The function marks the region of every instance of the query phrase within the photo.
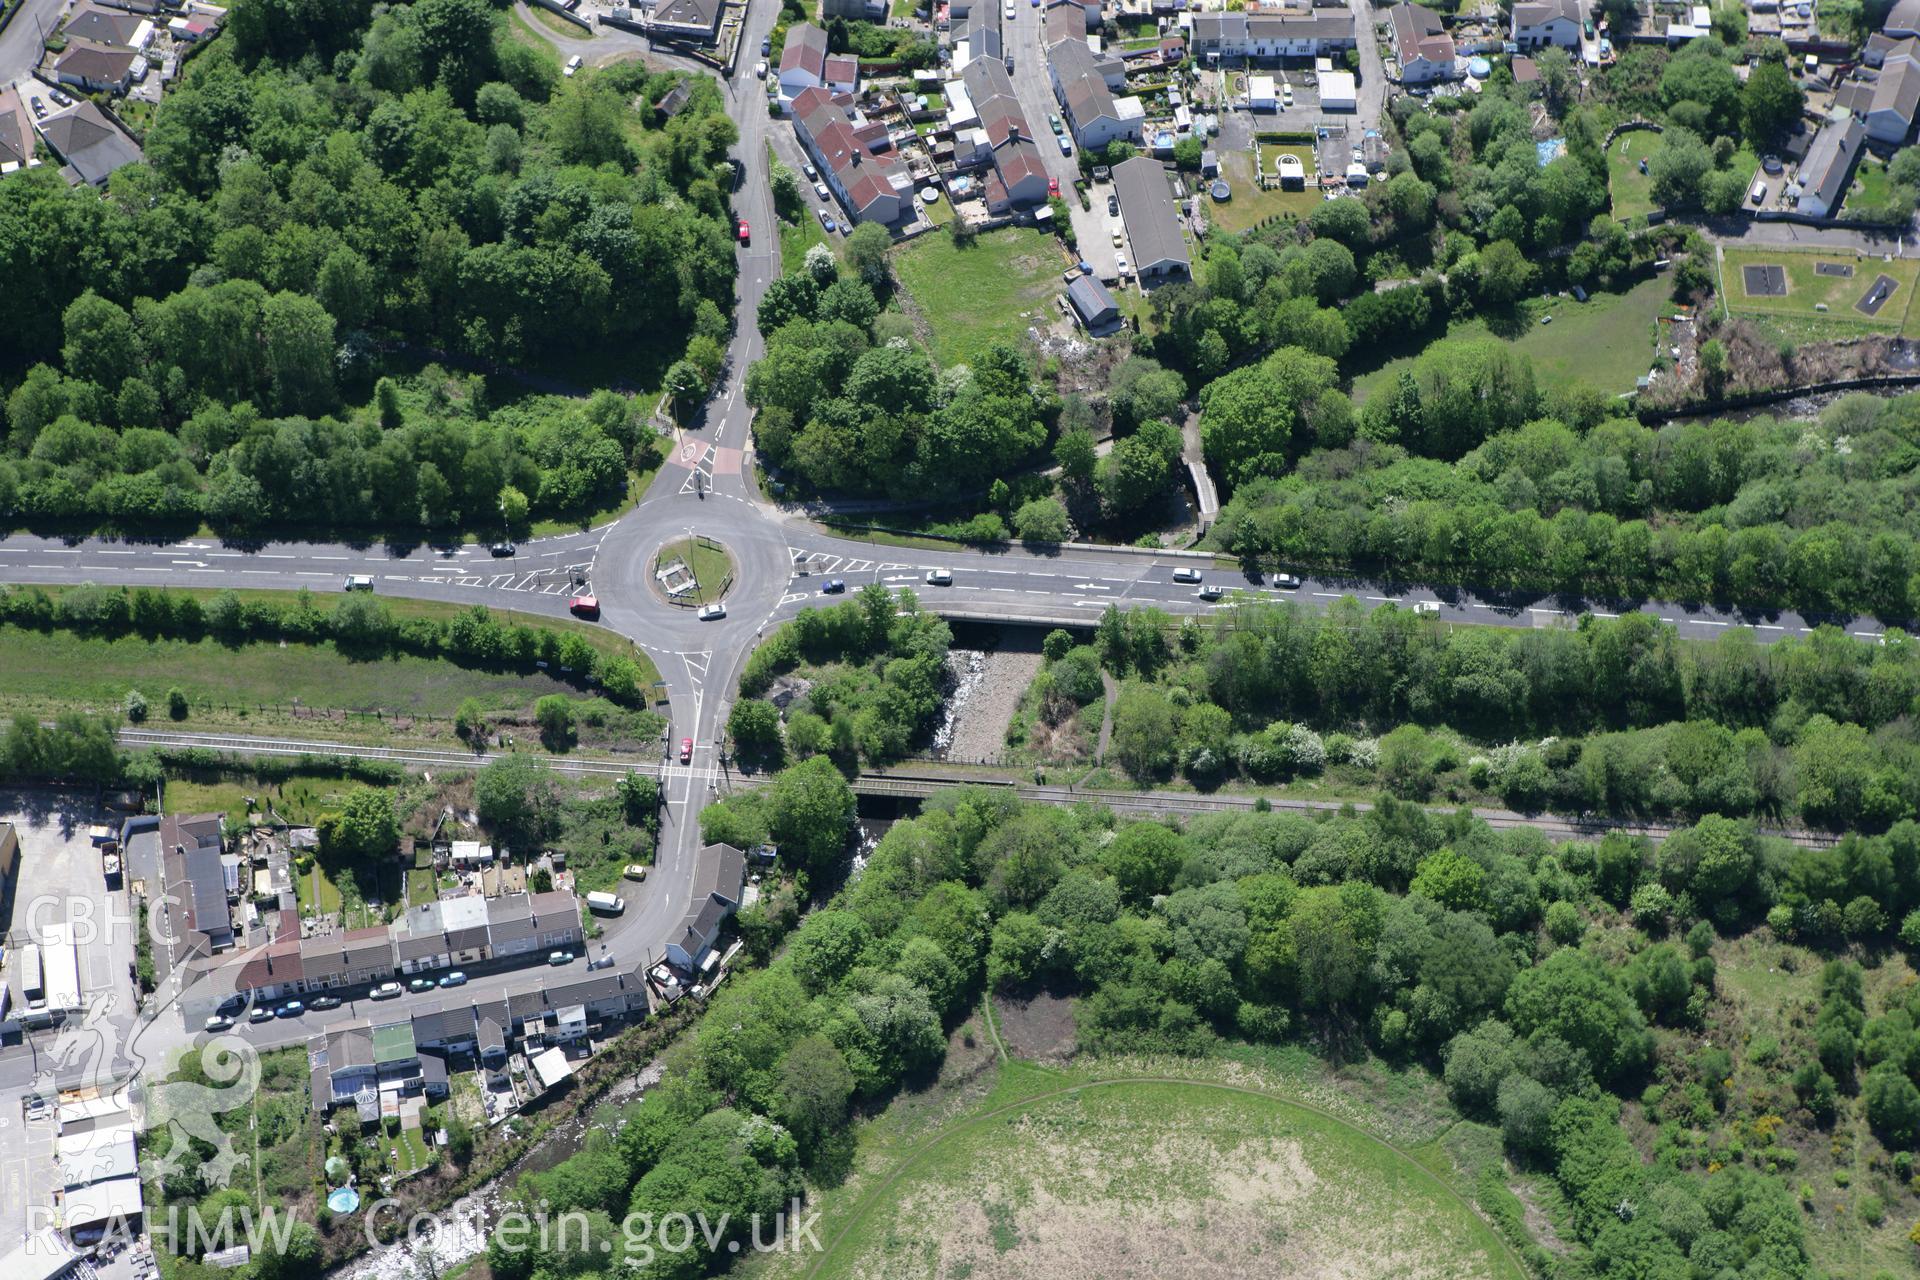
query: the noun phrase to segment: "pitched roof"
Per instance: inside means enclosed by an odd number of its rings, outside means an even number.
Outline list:
[[[1876,83],[1870,108],[1872,112],[1891,111],[1911,125],[1915,117],[1916,108],[1920,106],[1920,41],[1910,37],[1900,41],[1886,56],[1885,63]]]
[[[1105,80],[1096,69],[1091,51],[1085,41],[1076,39],[1063,41],[1053,46],[1048,53],[1054,72],[1060,83],[1065,104],[1077,130],[1102,117],[1117,118],[1113,96]]]
[[[803,71],[824,82],[828,43],[826,31],[810,23],[799,23],[788,29],[779,69],[783,74],[791,70]]]
[[[1189,254],[1180,229],[1165,170],[1160,162],[1145,156],[1136,156],[1114,167],[1112,174],[1127,234],[1136,254],[1135,270],[1145,270],[1158,264],[1172,262],[1186,268],[1190,263]]]
[[[1084,321],[1091,323],[1116,311],[1117,303],[1110,292],[1098,279],[1088,275],[1079,275],[1068,286],[1068,297]]]
[[[134,60],[140,57],[138,52],[129,48],[100,44],[75,38],[55,63],[56,74],[73,76],[99,83],[116,83],[130,74]]]
[[[1865,138],[1865,127],[1858,117],[1850,116],[1844,124],[1830,123],[1819,131],[1799,170],[1798,180],[1803,189],[1813,191],[1830,213],[1837,205]]]
[[[137,15],[88,3],[83,3],[76,6],[64,25],[63,31],[70,38],[84,39],[95,43],[131,46],[146,20]]]

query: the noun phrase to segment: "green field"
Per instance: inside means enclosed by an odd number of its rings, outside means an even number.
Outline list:
[[[733,576],[733,566],[725,551],[698,536],[691,540],[680,539],[663,546],[658,557],[659,564],[667,564],[676,559],[685,560],[698,582],[698,590],[689,596],[681,597],[681,601],[693,600],[704,603],[721,599]]]
[[[1909,259],[1856,258],[1852,252],[1824,253],[1778,248],[1739,247],[1723,250],[1721,269],[1721,297],[1731,315],[1760,317],[1772,322],[1805,322],[1813,331],[1840,338],[1861,330],[1912,333],[1920,330],[1920,310],[1910,306],[1920,274],[1920,261]],[[1785,270],[1787,289],[1785,296],[1749,296],[1743,268],[1749,265],[1779,265]],[[1893,278],[1899,287],[1872,318],[1854,308],[1881,273]],[[1815,268],[1822,262],[1846,263],[1855,267],[1852,277],[1821,275]]]
[[[1650,131],[1634,131],[1620,135],[1607,149],[1610,194],[1613,214],[1619,218],[1645,217],[1656,208],[1652,195],[1652,177],[1639,171],[1639,162],[1654,155],[1661,145],[1663,135]],[[1727,166],[1744,174],[1751,174],[1758,166],[1758,156],[1744,142]]]
[[[453,739],[451,719],[465,698],[474,698],[489,715],[526,714],[538,698],[555,692],[584,698],[584,690],[541,673],[463,667],[445,659],[405,655],[366,659],[344,655],[331,644],[225,643],[215,639],[152,639],[135,634],[108,637],[0,626],[0,714],[27,714],[47,718],[70,708],[118,714],[130,690],[138,689],[149,703],[148,727],[168,727],[167,693],[177,687],[189,702],[186,730],[295,731],[307,736],[353,741],[389,741],[397,737]],[[518,620],[583,634],[603,655],[629,654],[640,666],[643,683],[658,681],[658,672],[642,652],[608,630],[566,620],[514,616]],[[448,603],[386,599],[395,619],[451,617],[463,607]],[[298,592],[241,592],[241,597],[293,604]],[[215,591],[180,592],[205,599]]]
[[[1520,306],[1522,330],[1510,345],[1532,360],[1536,375],[1543,386],[1562,386],[1579,380],[1611,394],[1633,390],[1637,378],[1647,372],[1653,361],[1653,321],[1666,308],[1670,285],[1666,277],[1656,276],[1640,282],[1624,293],[1592,293],[1584,304],[1569,298],[1529,299]],[[1395,380],[1403,369],[1411,368],[1419,353],[1416,349],[1355,378],[1355,390],[1361,398]],[[1475,317],[1451,324],[1447,336],[1453,338],[1490,336],[1486,320]],[[1543,315],[1552,315],[1552,323],[1540,323]]]
[[[827,244],[833,248],[815,214],[804,213],[796,223],[778,219],[782,274],[797,274],[802,270],[807,253],[814,244]],[[811,188],[802,183],[809,203],[814,199]]]
[[[1036,314],[1044,324],[1050,315],[1048,298],[1061,286],[1060,273],[1071,263],[1055,237],[1032,229],[1010,228],[979,235],[969,247],[956,247],[947,233],[926,234],[912,241],[896,254],[893,265],[917,318],[929,335],[933,357],[942,367],[962,362],[996,340],[1019,342]]]
[[[967,1111],[950,1116],[888,1168],[858,1179],[848,1195],[823,1199],[823,1253],[772,1270],[810,1277],[1077,1277],[1246,1276],[1522,1279],[1522,1266],[1489,1226],[1437,1175],[1412,1156],[1323,1111],[1253,1087],[1184,1079],[1075,1080],[1016,1063],[1001,1069],[1001,1087]]]

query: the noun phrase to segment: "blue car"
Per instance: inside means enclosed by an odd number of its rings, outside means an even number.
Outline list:
[[[459,987],[467,982],[467,976],[461,971],[454,971],[441,978],[439,982],[440,987],[445,988]]]
[[[304,1011],[305,1007],[302,1002],[296,1000],[287,1002],[276,1010],[276,1016],[282,1018],[291,1018],[300,1016]]]

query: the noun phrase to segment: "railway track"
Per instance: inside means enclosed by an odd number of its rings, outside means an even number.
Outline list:
[[[1010,790],[1023,800],[1057,805],[1100,804],[1121,813],[1186,814],[1257,811],[1263,798],[1269,810],[1321,815],[1349,808],[1362,812],[1373,807],[1365,802],[1339,802],[1249,795],[1101,789],[927,773],[862,773],[851,784],[858,796],[922,801],[943,791],[972,786]],[[124,728],[118,734],[122,746],[197,749],[278,758],[339,757],[385,761],[417,769],[474,769],[510,753],[364,745],[308,739]],[[1613,830],[1643,836],[1658,844],[1679,829],[1676,825],[1629,820],[1520,813],[1495,809],[1472,809],[1473,815],[1498,831],[1530,826],[1560,840],[1596,839]],[[764,778],[634,759],[513,753],[528,757],[567,775],[616,777],[636,773],[667,781],[692,774],[698,781],[748,789],[765,784]],[[1825,832],[1761,826],[1759,832],[1813,848],[1833,847],[1840,837]],[[1458,811],[1453,807],[1427,806],[1438,817]]]

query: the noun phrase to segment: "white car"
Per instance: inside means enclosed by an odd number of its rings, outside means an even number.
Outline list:
[[[1302,584],[1301,579],[1294,575],[1287,573],[1277,573],[1274,578],[1273,585],[1277,588],[1287,590],[1298,590]]]
[[[1172,580],[1179,583],[1198,584],[1203,580],[1200,570],[1190,567],[1180,567],[1173,569]]]
[[[574,55],[566,62],[563,75],[570,78],[583,66],[583,57],[579,55]]]
[[[755,76],[764,80],[768,72],[768,63],[764,60],[756,62],[755,69]]]
[[[1411,610],[1417,615],[1437,615],[1441,612],[1439,602],[1431,600],[1423,600],[1414,603]]]
[[[953,582],[953,575],[951,570],[946,568],[936,568],[928,571],[925,576],[925,582],[930,585],[943,586],[950,586]]]
[[[823,204],[830,201],[830,193],[823,183],[817,181],[813,183],[813,188],[818,198]]]
[[[215,1015],[206,1019],[204,1026],[205,1032],[219,1032],[227,1030],[234,1026],[234,1020],[230,1017],[222,1015]]]
[[[1216,584],[1208,584],[1200,587],[1195,593],[1197,598],[1207,601],[1216,601],[1224,597],[1226,589]]]
[[[397,998],[402,994],[402,988],[397,982],[389,981],[374,986],[369,993],[371,999],[378,1000]]]
[[[700,621],[711,621],[726,618],[726,610],[724,604],[716,602],[702,606],[699,610],[697,616]]]

